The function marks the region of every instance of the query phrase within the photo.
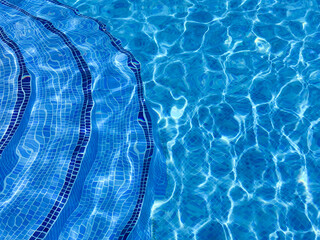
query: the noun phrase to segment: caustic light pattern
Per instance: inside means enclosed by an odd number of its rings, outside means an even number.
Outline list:
[[[1,94],[0,113],[0,239],[150,239],[150,209],[155,197],[163,193],[165,185],[165,166],[153,139],[151,119],[144,98],[139,62],[107,30],[107,26],[99,21],[82,15],[76,10],[53,0],[21,1],[10,1],[0,0],[0,90]]]
[[[153,240],[320,240],[320,101],[320,0],[95,0],[58,0],[79,9],[82,13],[102,20],[142,64],[141,74],[145,84],[146,99],[155,112],[160,142],[166,155],[167,171],[167,186],[165,198],[154,202],[151,213]]]

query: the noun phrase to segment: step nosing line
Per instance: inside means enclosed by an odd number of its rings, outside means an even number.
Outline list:
[[[128,57],[127,65],[131,70],[134,74],[137,81],[137,91],[139,102],[139,106],[138,121],[140,125],[143,129],[147,144],[146,151],[144,155],[143,168],[140,181],[140,189],[137,201],[131,217],[125,226],[120,233],[118,240],[126,240],[136,225],[140,215],[146,190],[147,182],[149,174],[149,170],[150,164],[152,158],[154,147],[154,142],[152,134],[152,128],[151,117],[146,105],[143,93],[143,83],[141,77],[141,71],[140,64],[134,57],[132,53],[124,49],[121,44],[121,41],[112,36],[106,29],[106,25],[100,21],[94,18],[80,14],[78,10],[74,8],[59,2],[55,0],[47,0],[47,1],[61,6],[67,8],[71,10],[77,15],[95,21],[99,26],[99,30],[107,34],[111,41],[111,44],[120,52],[124,54]]]
[[[76,62],[81,74],[82,80],[82,87],[84,96],[83,105],[81,112],[79,137],[68,167],[67,174],[62,188],[54,204],[49,213],[39,227],[35,230],[30,239],[34,240],[39,239],[44,239],[57,219],[59,215],[66,203],[70,194],[72,188],[74,184],[81,165],[81,161],[85,153],[85,151],[89,141],[91,130],[91,112],[93,104],[91,89],[91,75],[89,68],[79,50],[75,47],[64,33],[54,27],[50,21],[34,16],[19,7],[4,0],[0,0],[0,3],[11,8],[15,9],[29,17],[40,22],[46,29],[60,37],[70,50]]]
[[[0,26],[0,40],[13,50],[16,57],[18,61],[19,69],[19,73],[17,81],[18,85],[17,93],[17,97],[8,127],[3,135],[0,140],[0,157],[8,144],[13,137],[18,128],[20,124],[27,106],[31,93],[31,77],[28,71],[22,54],[17,44],[11,39],[7,36],[4,30]]]

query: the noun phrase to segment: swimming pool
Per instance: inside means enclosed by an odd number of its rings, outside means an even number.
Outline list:
[[[7,81],[3,81],[3,124],[1,129],[5,129],[1,141],[1,158],[2,172],[0,200],[0,235],[2,239],[127,239],[129,235],[143,239],[151,235],[148,227],[150,206],[157,194],[162,192],[165,185],[164,176],[164,165],[152,135],[152,122],[143,96],[139,62],[121,46],[121,42],[111,35],[102,22],[80,15],[78,11],[54,1],[1,1],[0,6],[2,63],[1,73]],[[149,177],[149,173],[154,173],[157,166],[157,174]]]
[[[318,1],[228,0],[179,1],[173,0],[115,0],[8,1],[0,0],[0,31],[1,77],[8,80],[1,82],[1,136],[12,136],[1,141],[0,178],[0,235],[7,239],[126,239],[215,239],[319,239],[319,132],[319,38],[320,10]]]
[[[152,209],[152,235],[154,239],[316,239],[318,235],[319,182],[318,159],[319,154],[317,101],[319,76],[319,1],[174,1],[65,1],[63,1],[78,8],[84,14],[97,17],[106,23],[114,33],[142,64],[142,77],[145,84],[146,97],[156,114],[161,143],[166,154],[168,185],[166,199],[155,202]]]

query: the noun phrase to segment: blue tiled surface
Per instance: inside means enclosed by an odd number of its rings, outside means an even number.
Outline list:
[[[3,146],[3,156],[17,156],[10,158],[1,158],[1,164],[7,168],[1,173],[3,189],[0,194],[0,238],[7,239],[126,239],[131,238],[148,239],[150,235],[150,210],[154,198],[164,192],[165,184],[165,167],[160,153],[154,142],[152,121],[144,99],[139,63],[132,54],[124,49],[119,41],[110,34],[102,22],[81,15],[75,10],[54,1],[10,1],[0,0],[0,33],[3,67],[1,73],[6,80],[1,89],[6,96],[12,96],[3,107],[3,113],[10,112],[17,122],[4,121],[2,126],[8,126],[9,131],[17,131],[14,138],[9,138],[3,132],[3,142],[9,144]],[[21,100],[21,92],[26,95]],[[31,110],[24,114],[25,109]],[[23,125],[18,128],[20,121]]]
[[[48,230],[45,239],[210,239],[225,239],[246,240],[254,239],[315,240],[319,238],[319,172],[320,127],[319,102],[320,2],[316,0],[289,1],[259,0],[206,0],[200,1],[178,0],[46,0],[35,1],[9,0],[29,15],[1,4],[0,9],[0,26],[8,40],[15,43],[19,48],[31,78],[31,95],[19,126],[0,157],[0,234],[5,239],[35,239]],[[0,75],[10,80],[0,84],[0,91],[9,97],[1,97],[0,134],[4,135],[11,118],[18,94],[19,64],[17,53],[1,39],[0,48],[2,69]],[[70,191],[64,191],[68,201],[59,209],[55,205],[65,183],[71,181],[67,171],[72,168],[77,176]],[[90,128],[81,132],[83,110],[90,109]],[[54,211],[60,213],[47,230],[44,224]],[[75,152],[81,156],[74,161],[82,162],[78,169],[70,164]],[[91,92],[93,106],[86,105],[85,92]],[[89,72],[92,80],[91,88],[86,87],[83,80],[88,80]],[[86,134],[91,137],[86,141],[77,142]],[[161,143],[162,153],[155,143]],[[145,92],[142,96],[143,83]]]
[[[67,4],[76,7],[81,13],[98,18],[104,22],[141,63],[142,77],[145,83],[146,97],[155,111],[161,143],[166,154],[168,185],[165,199],[156,201],[152,207],[152,239],[234,239],[238,240],[259,239],[319,239],[319,131],[319,62],[320,44],[319,40],[320,2],[316,0],[246,0],[211,0],[191,1],[162,0],[158,1],[140,0],[61,0]]]
[[[10,40],[1,27],[0,29],[0,38],[4,44],[12,50],[16,56],[18,67],[19,65],[19,74],[16,81],[17,87],[17,91],[16,96],[12,96],[13,99],[15,99],[15,104],[12,109],[8,108],[13,111],[12,112],[10,121],[8,125],[4,124],[7,128],[1,138],[0,143],[0,156],[5,148],[12,138],[18,128],[26,108],[31,92],[31,79],[25,64],[23,57],[19,48],[14,41]],[[5,92],[6,88],[3,88],[3,96],[10,99],[7,92]],[[9,70],[13,69],[9,64],[8,69]],[[10,83],[10,77],[8,81],[3,84]],[[3,68],[5,73],[7,69]],[[7,75],[2,76],[7,78]],[[3,101],[6,103],[6,100]],[[5,54],[4,57],[5,60]]]
[[[0,73],[2,79],[7,77],[7,81],[0,81],[1,87],[1,110],[4,114],[1,115],[1,127],[0,125],[1,137],[5,134],[7,127],[9,124],[12,116],[11,112],[15,105],[17,94],[18,87],[15,79],[17,79],[19,72],[15,66],[18,64],[15,57],[15,53],[12,48],[2,41],[0,43],[1,56],[3,56],[1,60],[1,65],[2,67]]]

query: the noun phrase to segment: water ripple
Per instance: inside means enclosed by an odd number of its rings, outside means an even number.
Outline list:
[[[161,1],[65,1],[76,6],[84,13],[104,19],[115,33],[140,61],[144,67],[142,74],[145,84],[146,95],[157,116],[160,139],[166,154],[168,183],[166,198],[155,202],[152,209],[153,229],[153,239],[317,239],[319,235],[319,179],[318,162],[320,141],[318,105],[319,87],[319,25],[320,13],[317,1],[186,1],[165,0]]]

